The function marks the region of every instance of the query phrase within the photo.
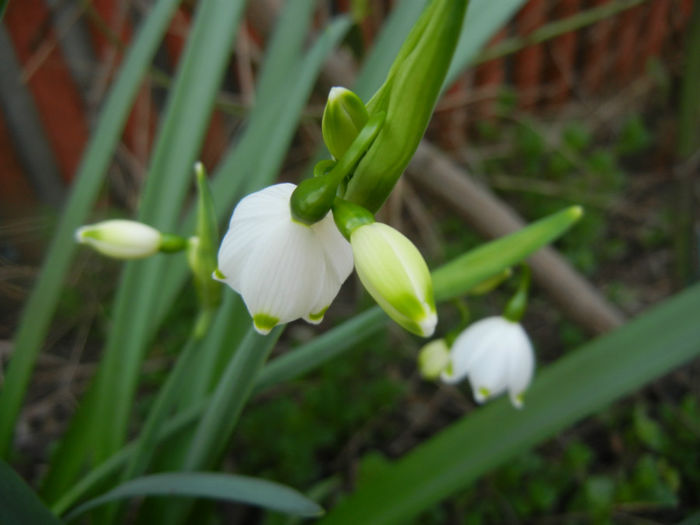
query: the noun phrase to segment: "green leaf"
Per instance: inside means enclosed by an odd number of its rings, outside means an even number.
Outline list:
[[[536,250],[558,238],[580,219],[584,210],[578,206],[573,206],[537,221],[514,233],[483,245],[449,262],[433,272],[433,283],[436,300],[445,300],[456,297],[465,293],[475,286],[499,274],[509,267],[523,260]]]
[[[246,476],[204,472],[193,472],[189,473],[165,473],[146,476],[129,481],[104,494],[81,505],[69,514],[66,519],[71,521],[88,510],[112,501],[128,498],[148,496],[173,496],[214,499],[249,504],[292,515],[308,517],[315,517],[323,514],[323,509],[314,502],[292,488],[276,483]]]
[[[364,61],[361,69],[356,79],[353,89],[362,100],[368,100],[381,85],[385,81],[386,75],[406,38],[425,7],[427,0],[402,0],[391,12],[389,18],[384,21],[381,31],[370,53]]]
[[[322,524],[362,523],[367,525],[402,523],[472,482],[490,470],[592,413],[700,354],[700,325],[697,321],[697,313],[700,309],[700,285],[696,285],[672,298],[614,332],[592,342],[552,364],[537,375],[527,395],[525,408],[519,411],[512,408],[504,398],[475,411],[420,445],[383,472],[358,487],[357,491],[330,512]]]
[[[0,459],[0,523],[8,525],[15,524],[39,524],[44,525],[61,524],[60,520],[47,509],[35,493],[9,465]]]
[[[488,41],[526,1],[524,0],[471,0],[465,18],[462,32],[450,66],[444,86],[449,86],[460,74],[464,72]]]
[[[6,373],[0,397],[0,457],[8,453],[16,420],[34,364],[40,350],[61,293],[62,283],[77,249],[73,237],[75,229],[85,222],[103,181],[117,143],[124,128],[132,103],[141,84],[141,80],[155,53],[179,0],[161,0],[153,6],[137,38],[126,56],[120,72],[101,112],[97,127],[82,159],[68,202],[54,233],[37,281],[25,306],[15,338],[15,349]]]
[[[258,373],[282,332],[282,327],[276,327],[267,337],[258,334],[251,328],[222,375],[198,426],[185,462],[184,470],[193,470],[212,466],[225,449],[241,411],[251,392]]]

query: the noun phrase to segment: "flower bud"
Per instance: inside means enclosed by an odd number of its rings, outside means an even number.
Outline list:
[[[368,120],[368,112],[362,100],[353,92],[343,87],[333,87],[330,91],[322,120],[322,131],[325,144],[334,158],[338,159],[342,157],[348,149]]]
[[[77,229],[75,233],[75,239],[78,243],[87,244],[102,254],[113,258],[124,259],[132,259],[143,258],[153,255],[159,251],[163,237],[159,231],[145,224],[129,220],[116,219],[99,222],[95,224],[83,226]]]
[[[429,380],[437,379],[440,375],[450,364],[450,358],[449,349],[446,343],[445,339],[438,339],[430,342],[421,349],[418,356],[418,364],[422,377]]]
[[[392,319],[407,330],[422,337],[430,337],[434,331],[437,320],[431,276],[426,264],[417,248],[401,233],[385,224],[375,222],[372,214],[362,206],[337,198],[333,208],[333,215],[336,225],[345,238],[349,240],[351,245],[357,273],[366,290]]]

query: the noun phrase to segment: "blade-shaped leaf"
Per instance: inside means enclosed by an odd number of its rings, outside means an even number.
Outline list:
[[[559,237],[578,221],[584,211],[578,206],[573,206],[539,220],[516,232],[485,244],[454,259],[433,272],[433,280],[436,299],[444,300],[464,294],[476,285],[498,274],[507,268],[516,264],[541,247],[553,241]]]
[[[9,465],[0,459],[0,524],[26,524],[59,525],[61,521],[47,509],[36,494]]]
[[[292,488],[276,483],[261,479],[238,475],[206,472],[190,472],[188,473],[165,473],[146,476],[129,481],[104,494],[81,505],[67,516],[67,520],[72,520],[88,510],[112,501],[128,498],[148,496],[173,496],[214,499],[249,504],[292,515],[307,517],[314,517],[323,514],[323,509],[317,504]]]
[[[526,1],[524,0],[471,0],[466,13],[462,32],[444,85],[449,86],[471,63],[488,41]]]

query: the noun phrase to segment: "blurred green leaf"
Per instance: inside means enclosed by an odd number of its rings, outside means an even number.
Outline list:
[[[69,514],[66,519],[71,521],[88,510],[112,501],[128,498],[148,496],[173,496],[215,499],[260,506],[271,510],[299,516],[314,517],[323,514],[323,509],[314,502],[293,489],[280,484],[260,479],[237,475],[208,472],[191,472],[189,473],[165,473],[146,476],[129,481],[104,494],[81,505]]]
[[[61,521],[47,509],[35,493],[9,465],[0,459],[0,523],[7,525],[35,524],[40,525],[59,525]]]

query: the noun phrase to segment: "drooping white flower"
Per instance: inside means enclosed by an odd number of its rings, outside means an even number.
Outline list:
[[[482,403],[488,399],[507,391],[513,405],[517,408],[521,408],[523,404],[523,395],[533,376],[535,360],[532,345],[526,333],[520,324],[499,316],[485,318],[472,324],[458,336],[451,347],[450,356],[450,366],[440,375],[444,382],[454,384],[468,377],[476,401]]]
[[[321,321],[326,310],[353,269],[353,258],[350,246],[337,229],[330,213],[322,220],[309,226],[293,220],[290,210],[290,197],[296,186],[288,182],[271,186],[247,196],[236,206],[218,253],[218,269],[214,277],[224,282],[241,295],[252,318],[257,331],[264,334],[269,332],[274,326],[301,318],[315,324]]]
[[[350,237],[357,273],[363,285],[374,299],[391,318],[407,330],[422,337],[428,337],[433,334],[437,321],[432,285],[432,281],[428,267],[420,253],[413,243],[401,233],[385,224],[373,222],[358,227],[351,232]]]
[[[140,222],[120,219],[114,219],[80,227],[75,231],[75,239],[78,243],[87,244],[102,254],[111,257],[121,259],[134,259],[148,257],[158,252],[162,241],[162,235],[158,230]]]

